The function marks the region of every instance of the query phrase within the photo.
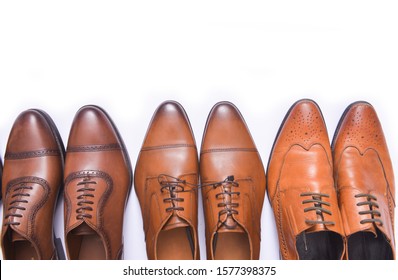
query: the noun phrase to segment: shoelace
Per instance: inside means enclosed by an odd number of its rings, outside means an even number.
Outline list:
[[[213,183],[199,185],[193,184],[175,177],[165,174],[160,174],[158,177],[158,181],[161,187],[161,193],[168,191],[169,197],[163,199],[164,202],[171,202],[173,206],[166,208],[167,212],[175,210],[183,211],[184,208],[176,205],[176,202],[182,202],[185,200],[181,197],[177,197],[177,193],[182,192],[187,192],[199,189],[210,186],[214,188],[214,189],[220,187],[222,192],[216,194],[217,199],[221,197],[224,201],[217,204],[218,207],[223,207],[224,209],[220,210],[218,214],[218,224],[222,224],[225,222],[221,222],[221,218],[225,213],[229,217],[235,214],[240,214],[237,210],[232,208],[237,208],[240,204],[232,201],[232,195],[240,195],[240,192],[232,191],[232,187],[239,187],[239,183],[234,180],[234,176],[228,176],[225,180]],[[188,190],[184,188],[188,186],[192,188]],[[225,226],[229,228],[226,224]]]
[[[88,218],[92,218],[92,214],[85,213],[85,211],[93,211],[93,209],[90,205],[94,204],[94,202],[86,198],[94,198],[94,194],[86,192],[94,192],[95,190],[94,188],[90,187],[90,184],[96,184],[98,183],[89,178],[85,178],[80,182],[76,185],[79,186],[83,186],[76,191],[79,192],[84,192],[76,198],[79,200],[77,204],[80,207],[76,209],[77,216],[75,217],[78,219]]]
[[[332,215],[331,211],[324,208],[323,209],[323,205],[330,207],[330,203],[322,200],[323,197],[329,198],[329,195],[327,194],[312,192],[306,192],[299,195],[302,197],[312,197],[309,199],[304,200],[303,199],[302,204],[312,204],[315,206],[311,206],[304,209],[304,212],[315,211],[317,215],[321,216],[322,220],[307,220],[306,218],[305,222],[311,225],[319,224],[328,225],[332,225],[336,224],[332,221],[325,221],[324,218],[324,214]]]
[[[368,219],[364,219],[360,221],[361,224],[370,223],[379,223],[381,227],[383,225],[383,221],[380,219],[374,217],[381,217],[381,213],[380,212],[376,210],[374,210],[379,208],[377,201],[377,197],[374,196],[370,194],[359,194],[355,195],[355,198],[360,198],[364,197],[368,200],[355,204],[358,206],[362,206],[367,205],[369,208],[369,210],[362,211],[358,211],[359,215],[366,215],[370,214],[372,218]]]
[[[20,198],[23,197],[30,197],[30,193],[14,193],[23,190],[31,190],[34,188],[31,186],[21,185],[21,186],[14,188],[13,193],[11,197],[13,199],[15,199],[10,202],[10,207],[6,211],[10,211],[14,209],[23,211],[27,209],[25,208],[27,207],[19,206],[20,203],[28,203],[28,200],[22,199]],[[22,218],[22,214],[10,213],[8,213],[4,218],[5,220],[9,218],[10,217],[15,217]],[[5,222],[5,225],[20,225],[20,222],[16,222],[9,221]],[[14,204],[19,204],[17,205]]]
[[[236,227],[236,225],[232,226],[232,227],[225,224],[225,221],[234,214],[239,214],[239,210],[233,209],[239,207],[239,203],[233,202],[232,199],[232,195],[240,195],[240,192],[235,191],[231,188],[235,188],[239,187],[239,183],[235,181],[234,176],[230,174],[225,180],[218,182],[205,184],[200,187],[212,186],[215,190],[215,188],[221,188],[221,192],[216,194],[216,199],[222,198],[223,202],[218,203],[217,206],[224,209],[220,210],[218,214],[218,222],[219,226],[223,225],[227,228],[232,229]],[[227,217],[222,223],[221,219],[225,213]]]
[[[185,186],[191,186],[193,191],[196,187],[197,189],[198,185],[193,184],[175,177],[165,174],[160,174],[158,177],[158,181],[161,187],[161,192],[163,193],[168,190],[169,196],[169,197],[163,199],[164,202],[171,202],[172,206],[171,207],[167,207],[166,210],[168,212],[175,210],[184,211],[184,208],[175,204],[178,202],[183,202],[185,198],[177,197],[177,193],[182,192],[187,192],[192,190],[186,190],[185,191]]]

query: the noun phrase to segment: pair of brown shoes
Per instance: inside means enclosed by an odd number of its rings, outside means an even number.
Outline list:
[[[54,241],[53,219],[58,195],[64,193],[65,242],[69,259],[121,259],[123,251],[122,231],[124,210],[132,181],[132,172],[127,151],[116,128],[104,110],[95,106],[85,106],[78,111],[73,122],[69,137],[65,160],[65,153],[61,138],[54,123],[47,114],[39,110],[28,110],[21,113],[16,120],[10,133],[5,156],[3,178],[3,223],[1,240],[4,259],[58,259]],[[63,181],[66,188],[62,191]]]
[[[200,169],[195,139],[187,115],[181,105],[172,101],[167,101],[158,107],[149,126],[135,169],[135,189],[140,203],[143,219],[148,259],[199,259],[198,230],[198,189],[201,189],[205,215],[207,259],[258,259],[260,250],[260,219],[265,191],[265,174],[261,159],[248,129],[238,109],[230,102],[221,102],[215,105],[209,115],[203,137],[200,155]]]
[[[274,211],[279,238],[281,258],[289,259],[395,259],[394,223],[395,190],[392,166],[383,132],[374,108],[366,102],[357,102],[350,105],[343,114],[338,126],[331,147],[323,117],[317,104],[311,100],[300,100],[293,105],[287,114],[280,128],[271,153],[267,173],[267,186],[269,198]]]

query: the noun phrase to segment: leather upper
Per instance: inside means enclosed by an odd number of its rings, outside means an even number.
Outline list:
[[[57,259],[54,242],[53,218],[57,199],[62,184],[63,164],[63,146],[55,126],[49,116],[42,111],[32,109],[22,112],[16,119],[10,133],[6,149],[2,182],[3,188],[2,192],[3,198],[3,223],[1,239],[4,259],[15,259],[27,257],[37,259]],[[22,242],[26,244],[20,249],[16,249],[16,242]],[[33,247],[35,252],[24,253],[26,247]]]
[[[250,248],[250,259],[259,259],[260,250],[261,214],[265,191],[265,174],[262,162],[253,140],[244,120],[239,111],[231,102],[220,102],[213,107],[208,117],[203,137],[200,155],[200,165],[203,203],[205,215],[207,254],[207,259],[215,259],[214,244],[217,233],[230,233],[235,232],[247,234]],[[227,251],[232,248],[217,248],[217,250]]]
[[[158,243],[159,235],[162,230],[169,230],[181,227],[189,227],[192,233],[193,259],[199,259],[199,251],[197,231],[197,209],[198,159],[197,150],[192,130],[187,116],[181,105],[173,101],[166,101],[160,105],[154,114],[149,126],[136,164],[134,184],[142,212],[148,259],[159,259],[157,252]],[[166,258],[175,258],[170,255]]]
[[[84,236],[92,233],[98,235],[100,239],[100,246],[104,247],[105,255],[100,258],[109,259],[121,259],[123,255],[123,221],[125,208],[132,181],[132,173],[128,155],[122,139],[119,134],[116,127],[104,110],[96,106],[89,105],[81,108],[77,113],[73,121],[69,136],[65,165],[65,190],[64,195],[65,243],[69,259],[76,259],[84,252],[80,252],[79,236]],[[89,256],[89,258],[96,258],[96,256]]]
[[[376,236],[376,227],[386,236],[395,257],[394,222],[395,190],[393,169],[382,127],[375,111],[371,105],[365,102],[356,102],[349,106],[343,116],[336,131],[333,143],[334,169],[335,182],[338,189],[340,208],[345,232],[348,238],[353,234],[362,231],[373,232]],[[370,213],[362,213],[370,210],[369,204],[365,204],[368,200],[378,206],[373,206],[380,214],[380,216],[374,216]],[[369,223],[363,221],[376,218],[382,222]],[[373,198],[363,195],[371,195]]]
[[[271,153],[267,173],[267,185],[268,195],[274,212],[279,238],[281,257],[285,259],[298,259],[299,257],[296,247],[297,237],[301,232],[333,231],[343,238],[344,234],[337,199],[337,194],[334,187],[333,174],[333,165],[331,151],[326,127],[321,113],[318,106],[312,100],[300,100],[293,105],[287,114],[280,128]],[[315,211],[307,210],[315,204],[310,201],[314,194],[318,194],[322,194],[321,198],[317,195],[314,197],[326,203],[321,206],[331,214],[324,213],[320,215]],[[319,221],[327,221],[328,223],[316,225]]]

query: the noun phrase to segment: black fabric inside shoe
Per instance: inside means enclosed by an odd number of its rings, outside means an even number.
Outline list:
[[[338,234],[334,232],[330,231],[321,231],[309,233],[303,232],[297,236],[296,243],[296,248],[299,255],[299,259],[304,260],[336,260],[340,259],[343,252],[343,241],[342,237]]]
[[[348,258],[351,260],[393,260],[393,254],[392,249],[390,243],[386,239],[384,234],[376,227],[376,232],[377,236],[374,235],[374,233],[361,231],[351,235],[348,239]]]

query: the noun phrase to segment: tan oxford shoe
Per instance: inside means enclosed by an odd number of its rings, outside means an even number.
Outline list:
[[[148,259],[199,259],[199,252],[197,228],[197,214],[198,200],[197,195],[198,173],[198,159],[197,150],[192,130],[187,116],[182,106],[175,101],[166,101],[160,105],[154,114],[148,129],[140,152],[135,171],[135,189],[138,197],[142,212]]]
[[[200,165],[203,205],[205,214],[207,254],[207,259],[259,259],[261,227],[261,214],[265,192],[265,174],[262,162],[253,140],[243,118],[238,109],[230,102],[220,102],[215,105],[209,114],[203,137],[200,156]]]

